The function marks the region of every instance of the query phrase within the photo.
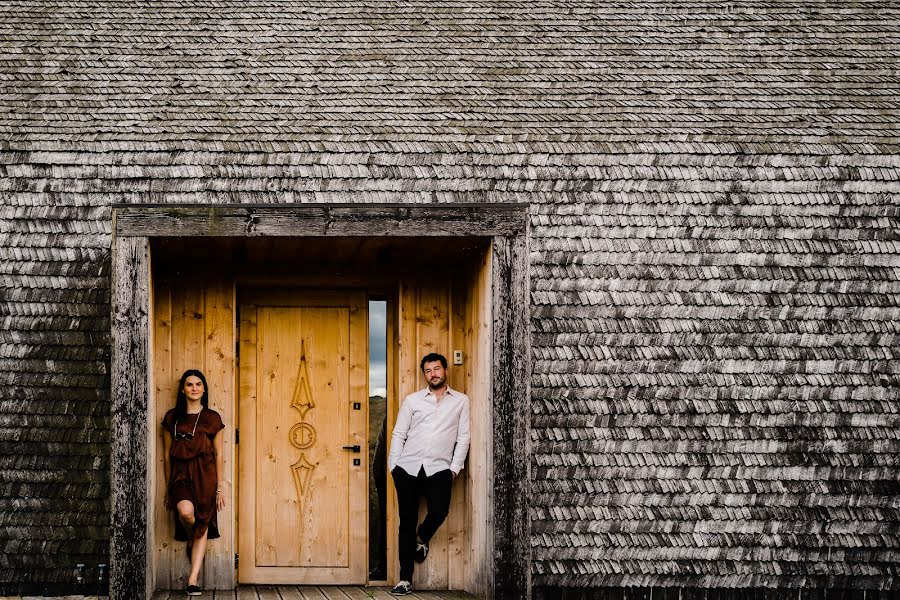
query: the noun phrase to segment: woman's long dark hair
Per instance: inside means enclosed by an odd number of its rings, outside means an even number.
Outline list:
[[[204,385],[204,392],[201,399],[201,405],[207,409],[209,400],[208,395],[208,386],[205,377],[201,371],[195,369],[191,369],[184,372],[179,383],[175,409],[175,416],[177,420],[182,421],[187,417],[187,399],[184,391],[184,387],[186,379],[191,376],[198,377]]]

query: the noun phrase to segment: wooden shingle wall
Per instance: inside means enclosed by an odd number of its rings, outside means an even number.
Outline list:
[[[535,587],[633,585],[898,587],[900,567],[900,390],[896,353],[900,314],[900,79],[900,10],[894,2],[627,2],[374,3],[343,8],[304,2],[225,3],[197,0],[165,6],[62,2],[0,6],[0,485],[0,590],[26,583],[71,583],[74,563],[104,563],[108,528],[109,384],[109,205],[114,202],[531,202],[532,327],[532,576]]]
[[[466,160],[509,175],[506,179],[472,179],[486,186],[545,189],[531,192],[497,192],[488,189],[462,196],[497,201],[532,200],[532,570],[535,585],[892,585],[898,566],[898,386],[895,343],[900,324],[900,242],[896,182],[839,179],[846,156],[656,154],[543,155],[542,162],[594,161],[612,179],[562,179],[569,167],[556,167],[557,178],[514,177],[523,171],[500,163],[536,158],[492,154],[367,155],[364,163]],[[105,447],[82,443],[106,438],[106,416],[64,418],[65,411],[102,413],[106,393],[100,376],[106,362],[63,360],[50,352],[82,351],[105,358],[108,334],[64,332],[82,344],[69,347],[51,345],[71,323],[104,324],[102,304],[59,304],[52,285],[73,287],[67,294],[84,294],[85,280],[105,291],[105,279],[49,276],[49,270],[105,273],[107,254],[92,249],[62,250],[64,242],[90,244],[100,236],[5,232],[5,264],[41,275],[6,274],[22,291],[7,290],[5,321],[21,328],[5,349],[49,353],[14,364],[57,370],[64,364],[74,371],[69,380],[97,387],[94,395],[68,387],[55,392],[40,375],[30,375],[34,390],[24,387],[24,369],[15,378],[20,401],[6,400],[4,406],[18,408],[22,422],[47,424],[43,428],[19,428],[7,461],[23,442],[34,444],[29,436],[56,436],[63,453],[90,453],[88,476],[105,477]],[[96,562],[106,530],[73,527],[77,519],[106,517],[81,510],[73,471],[65,474],[19,457],[23,481],[57,476],[73,491],[66,504],[43,504],[36,484],[6,482],[8,493],[29,494],[26,502],[40,516],[72,506],[57,524],[31,530],[80,548],[94,543]],[[240,188],[254,187],[250,153],[197,153],[191,159],[226,166],[232,178],[188,179],[161,177],[152,184],[166,194],[166,188]],[[45,194],[6,196],[20,203],[5,207],[7,229],[53,230],[61,221],[33,218],[41,212],[23,202],[58,197]],[[271,200],[295,186],[342,186],[341,180],[313,177],[316,166],[299,164],[293,168],[309,176],[278,180],[282,190],[242,192],[242,198]],[[354,183],[371,190],[371,198],[401,196],[384,188],[440,187],[441,180],[365,178]],[[886,174],[900,172],[897,158],[858,154],[851,159]],[[346,158],[336,154],[265,154],[266,161],[330,161]],[[630,175],[634,161],[672,164],[642,168],[660,179],[635,180]],[[32,549],[31,563],[55,565],[62,555],[44,556]],[[85,203],[103,192],[66,194],[70,201]],[[90,179],[92,187],[118,188],[122,180]],[[40,159],[64,162],[75,154],[41,152]],[[28,550],[51,542],[18,542],[25,560]],[[65,227],[102,227],[102,222],[69,221]],[[3,158],[34,161],[35,154],[5,154]],[[77,217],[81,208],[70,206],[53,210]],[[155,153],[154,161],[174,161],[175,154]],[[661,188],[698,187],[706,191],[663,191]],[[333,192],[311,192],[308,199],[332,197]],[[750,179],[749,172],[768,173],[768,179]],[[448,190],[436,193],[440,198],[461,197]],[[110,161],[126,159],[122,153],[109,154]]]
[[[0,593],[55,591],[52,584],[72,585],[76,564],[90,565],[86,581],[98,580],[100,564],[107,564],[110,529],[110,289],[110,211],[100,198],[61,206],[47,194],[30,199],[27,206],[15,202],[7,190],[0,201],[0,423]],[[6,186],[12,180],[4,178],[0,184]]]
[[[758,184],[729,183],[730,191],[684,194],[629,192],[582,196],[587,202],[535,207],[533,238],[534,367],[533,372],[533,573],[537,583],[622,585],[890,587],[897,585],[899,404],[897,370],[898,254],[896,194],[821,193],[779,194],[780,181],[758,183],[765,191],[743,191]],[[830,186],[820,180],[801,185]]]

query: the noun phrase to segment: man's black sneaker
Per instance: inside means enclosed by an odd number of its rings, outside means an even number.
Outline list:
[[[414,560],[418,563],[422,563],[426,559],[429,549],[427,544],[423,543],[417,542],[417,545],[414,556]]]
[[[407,595],[412,593],[412,587],[409,581],[402,580],[391,590],[391,594],[398,596]]]

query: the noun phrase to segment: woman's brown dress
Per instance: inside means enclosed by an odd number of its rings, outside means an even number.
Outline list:
[[[196,422],[196,430],[192,439],[176,439],[175,432],[176,418],[174,409],[168,410],[162,422],[163,428],[173,436],[169,455],[170,463],[170,473],[167,490],[170,509],[175,511],[178,503],[183,500],[191,500],[195,508],[194,538],[200,538],[208,529],[208,539],[219,538],[216,516],[216,493],[218,480],[216,470],[216,457],[213,442],[215,435],[225,427],[218,412],[205,407],[198,414],[188,414],[184,419],[177,421],[177,433],[190,435]],[[188,534],[175,514],[175,539],[179,541],[188,541]]]

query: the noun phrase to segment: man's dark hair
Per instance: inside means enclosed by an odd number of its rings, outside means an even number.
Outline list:
[[[424,371],[424,365],[429,362],[439,361],[444,369],[448,368],[447,367],[447,359],[443,355],[436,353],[430,353],[423,357],[420,364],[420,370]]]

